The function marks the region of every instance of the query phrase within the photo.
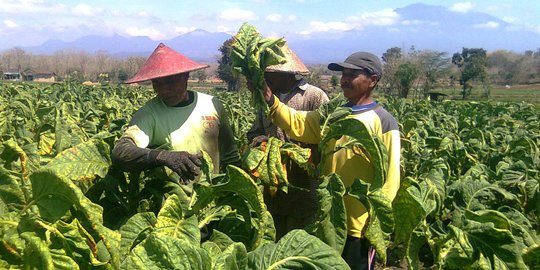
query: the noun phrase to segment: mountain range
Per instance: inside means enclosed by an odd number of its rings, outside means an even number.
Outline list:
[[[365,28],[333,33],[326,32],[314,33],[308,37],[298,34],[286,34],[285,38],[292,49],[308,64],[327,63],[331,61],[342,60],[352,52],[360,50],[369,51],[381,56],[388,48],[397,47],[407,50],[413,46],[418,50],[427,49],[446,52],[451,56],[454,52],[461,52],[462,47],[475,48],[483,48],[488,51],[501,50],[507,50],[521,53],[527,50],[535,50],[540,47],[540,33],[520,29],[509,23],[485,13],[477,12],[460,13],[451,11],[445,7],[425,4],[413,4],[403,8],[399,8],[394,10],[399,16],[401,24],[390,26],[370,26]],[[219,48],[225,40],[231,38],[230,34],[218,32],[212,33],[199,29],[168,40],[153,40],[147,37],[126,37],[118,35],[110,36],[85,36],[71,42],[66,42],[58,40],[50,40],[39,46],[22,48],[27,51],[38,54],[50,54],[59,50],[70,49],[82,50],[91,53],[99,51],[105,51],[114,56],[124,57],[133,55],[138,56],[148,56],[158,44],[162,42],[194,60],[209,63],[215,62],[220,56]]]

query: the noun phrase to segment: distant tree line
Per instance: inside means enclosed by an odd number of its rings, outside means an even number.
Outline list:
[[[394,47],[386,50],[381,57],[384,65],[384,75],[379,85],[379,90],[386,94],[404,97],[422,97],[431,91],[441,88],[459,88],[461,93],[464,98],[469,95],[473,86],[482,86],[489,95],[489,84],[511,85],[540,83],[540,48],[522,53],[518,53],[502,50],[494,51],[489,53],[481,48],[465,48],[460,52],[456,52],[451,56],[444,52],[429,50],[417,50],[413,47],[406,50],[398,47]],[[17,47],[1,52],[0,57],[0,73],[10,70],[18,70],[22,72],[29,69],[51,72],[55,73],[60,80],[68,78],[83,81],[97,81],[106,80],[114,82],[122,82],[133,76],[145,61],[145,57],[134,56],[122,58],[116,57],[104,51],[99,51],[93,54],[78,50],[62,50],[50,55],[33,54]],[[229,56],[231,39],[225,41],[219,50],[221,54],[211,68],[192,73],[190,78],[202,81],[214,78],[219,78],[227,83],[227,88],[233,91],[238,90],[242,84],[241,78],[230,69],[231,62]],[[310,65],[311,74],[307,77],[308,81],[316,85],[320,85],[324,77],[328,88],[335,88],[339,83],[339,73],[332,72],[327,69],[326,64]]]

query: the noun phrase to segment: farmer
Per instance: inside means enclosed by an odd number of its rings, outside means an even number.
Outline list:
[[[344,95],[348,101],[344,106],[351,108],[352,112],[351,117],[363,123],[371,133],[381,138],[386,148],[388,156],[388,169],[383,190],[389,199],[394,200],[400,184],[400,135],[397,122],[388,112],[371,97],[372,92],[382,76],[382,66],[380,61],[375,55],[365,52],[357,52],[350,55],[344,62],[328,64],[328,69],[342,72],[341,85]],[[318,112],[295,111],[279,101],[270,88],[266,87],[263,94],[270,107],[270,116],[272,122],[284,130],[292,139],[309,143],[320,143],[320,125]],[[364,205],[356,199],[346,195],[344,199],[347,215],[347,221],[348,235],[342,256],[352,269],[371,269],[374,255],[374,250],[363,236],[363,230],[368,218],[368,213]],[[343,148],[331,155],[324,166],[324,173],[334,172],[340,176],[346,188],[352,185],[354,179],[358,178],[368,182],[373,181],[374,169],[369,158],[361,149],[353,148]],[[344,136],[330,143],[337,145],[344,145],[348,138]]]
[[[288,193],[278,190],[274,197],[270,196],[267,189],[264,193],[264,198],[268,208],[273,217],[276,230],[276,236],[277,240],[293,229],[300,229],[315,221],[318,205],[316,191],[319,182],[292,161],[287,166],[288,179],[292,187],[288,189]],[[275,65],[267,67],[265,71],[265,81],[275,95],[279,97],[280,101],[293,109],[305,111],[315,110],[324,103],[328,102],[328,98],[325,92],[319,88],[305,82],[302,75],[307,75],[309,71],[299,58],[289,47],[285,45],[284,52],[287,60],[286,64]],[[270,120],[259,110],[253,125],[246,135],[253,146],[258,146],[262,141],[267,141],[270,136],[275,137],[287,142],[293,141],[281,129],[272,124]],[[299,143],[302,147],[311,148],[312,158],[318,162],[318,152],[316,144],[305,144]]]
[[[151,99],[135,113],[123,136],[116,142],[112,153],[114,161],[125,171],[139,171],[164,166],[169,168],[178,175],[173,178],[185,184],[194,179],[198,176],[201,163],[201,150],[205,151],[211,158],[215,173],[228,164],[234,164],[239,165],[239,153],[222,103],[215,97],[201,93],[187,90],[189,72],[205,68],[209,66],[197,63],[161,43],[158,46],[133,78],[129,79],[126,83],[141,82],[151,80],[153,88],[157,96]]]

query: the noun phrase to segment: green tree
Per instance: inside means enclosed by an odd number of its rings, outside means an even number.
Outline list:
[[[199,83],[205,82],[208,77],[205,70],[203,69],[199,69],[201,70],[198,70],[193,73],[193,77],[198,80],[198,84]]]
[[[240,82],[239,75],[233,71],[232,64],[232,60],[230,56],[232,49],[231,45],[233,41],[233,38],[229,38],[231,39],[226,40],[219,49],[221,53],[221,57],[218,61],[217,76],[222,80],[227,83],[227,87],[228,91],[238,91],[240,86]]]
[[[119,72],[118,73],[117,77],[120,82],[123,82],[127,80],[128,78],[128,74],[125,70],[121,69],[117,71]]]
[[[442,52],[429,50],[425,50],[419,52],[416,57],[417,57],[419,76],[419,84],[422,91],[422,94],[425,98],[429,92],[435,88],[443,76],[447,75],[449,69],[451,64],[446,52]]]
[[[480,80],[484,84],[486,80],[487,74],[486,70],[487,66],[487,54],[485,49],[479,48],[463,48],[461,53],[454,53],[452,59],[452,63],[456,65],[460,70],[461,74],[459,82],[462,87],[461,93],[463,100],[471,94],[472,88],[471,81],[476,80]]]
[[[395,73],[396,78],[399,83],[399,96],[403,98],[407,97],[410,90],[414,81],[418,75],[418,70],[416,66],[410,61],[406,61],[399,65]]]
[[[399,81],[395,75],[397,68],[403,61],[403,55],[400,47],[394,47],[389,49],[382,55],[382,59],[384,64],[384,76],[379,84],[382,88],[383,92],[387,94],[391,94],[395,89],[399,88]]]

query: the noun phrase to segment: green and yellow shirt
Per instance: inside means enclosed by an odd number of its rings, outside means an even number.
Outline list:
[[[236,143],[222,104],[217,98],[203,93],[188,91],[192,101],[175,107],[168,106],[158,97],[151,99],[135,113],[124,135],[134,141],[139,148],[163,148],[167,150],[184,151],[195,154],[203,150],[209,154],[212,159],[215,174],[219,171],[221,165],[234,163],[239,160],[239,156]]]

